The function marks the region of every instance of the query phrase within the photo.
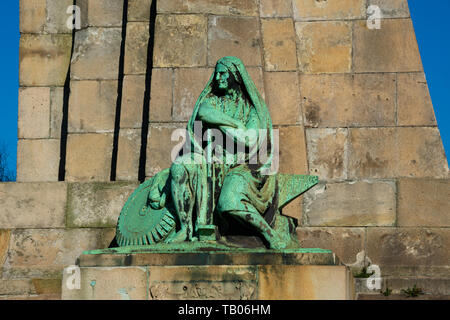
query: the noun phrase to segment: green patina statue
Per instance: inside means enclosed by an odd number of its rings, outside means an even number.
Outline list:
[[[217,62],[214,72],[197,101],[186,130],[184,146],[173,160],[171,167],[160,172],[140,185],[130,197],[121,212],[117,226],[116,241],[119,246],[144,245],[153,245],[158,243],[213,242],[233,247],[268,247],[272,249],[299,248],[295,234],[296,220],[282,214],[282,207],[319,182],[317,176],[277,174],[278,155],[277,143],[267,107],[240,59],[233,57],[224,57]]]

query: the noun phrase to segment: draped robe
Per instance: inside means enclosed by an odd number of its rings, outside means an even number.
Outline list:
[[[189,152],[178,157],[174,163],[184,166],[187,173],[186,183],[191,191],[192,198],[186,199],[186,195],[180,196],[184,199],[171,199],[175,201],[185,202],[194,201],[188,207],[197,212],[188,214],[197,218],[196,224],[209,224],[206,220],[207,212],[216,210],[220,214],[234,210],[264,215],[274,198],[276,183],[275,175],[270,171],[273,157],[273,148],[272,125],[269,113],[265,103],[247,72],[241,60],[235,57],[225,57],[216,62],[225,66],[241,87],[241,93],[236,96],[219,96],[214,93],[214,72],[197,101],[192,115],[187,126],[188,139],[186,141],[191,147]],[[226,145],[222,146],[224,153],[223,162],[208,162],[205,153],[205,144],[202,140],[205,129],[218,128],[203,122],[201,136],[196,132],[195,127],[200,106],[205,103],[209,106],[226,114],[241,122],[247,128],[255,128],[262,129],[265,134],[261,136],[256,145],[246,149],[243,154],[236,153],[230,154]],[[235,160],[230,163],[225,161],[227,153]],[[260,150],[264,146],[264,157],[260,157]],[[256,164],[250,160],[257,158]],[[240,156],[241,162],[237,161]],[[172,184],[172,188],[177,186]],[[212,197],[213,201],[208,200]]]

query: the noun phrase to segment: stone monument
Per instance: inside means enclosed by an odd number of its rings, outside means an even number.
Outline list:
[[[279,156],[274,151],[279,149],[274,143],[271,118],[265,103],[240,59],[233,57],[224,57],[217,62],[215,69],[205,88],[198,99],[187,127],[187,139],[181,151],[169,169],[162,171],[146,181],[132,194],[121,213],[117,227],[116,240],[120,246],[137,245],[150,245],[160,243],[180,243],[185,241],[220,240],[222,234],[232,234],[237,231],[237,226],[229,226],[233,221],[261,236],[271,249],[281,249],[299,245],[294,233],[295,227],[294,219],[280,214],[281,208],[317,183],[318,176],[296,175],[277,175],[272,162],[278,160]]]
[[[275,0],[20,0],[20,46],[17,160],[17,182],[0,183],[0,299],[60,299],[68,276],[61,271],[79,259],[86,298],[106,291],[105,298],[152,298],[145,286],[168,285],[161,279],[179,278],[176,296],[201,294],[204,283],[222,281],[231,272],[242,272],[242,284],[268,279],[264,271],[297,279],[283,289],[309,288],[327,278],[333,268],[333,253],[354,273],[357,297],[389,298],[380,293],[391,289],[393,296],[416,285],[430,296],[450,296],[449,263],[450,259],[449,170],[423,68],[407,0],[353,0],[349,1]],[[295,237],[303,248],[324,248],[319,252],[303,254],[303,266],[285,264],[296,250],[293,242],[282,252],[271,249],[266,237],[231,217],[228,233],[220,222],[214,250],[233,247],[233,260],[222,251],[207,255],[194,247],[209,240],[160,243],[156,246],[189,246],[195,251],[174,262],[173,251],[159,254],[159,263],[147,264],[154,252],[113,255],[124,246],[107,249],[110,253],[82,255],[85,251],[108,247],[116,235],[117,221],[125,204],[139,185],[168,169],[173,164],[171,153],[180,140],[171,141],[173,131],[187,127],[197,100],[214,71],[216,62],[223,56],[239,56],[268,108],[273,128],[279,130],[279,173],[318,176],[321,182],[280,209],[280,219],[296,221]],[[215,228],[199,228],[211,222],[197,223],[198,214],[193,209],[192,239],[214,237]],[[195,270],[208,268],[211,273],[193,284],[187,257],[197,257]],[[321,277],[313,277],[306,262],[311,255],[324,257]],[[102,268],[106,278],[116,280],[115,290],[97,290],[104,284],[101,273],[91,277],[92,267]],[[379,268],[379,286],[366,287],[370,266]],[[126,279],[118,278],[116,266],[122,266]],[[225,287],[237,297],[233,280]],[[249,261],[247,249],[260,258]],[[80,25],[67,26],[76,17]],[[264,297],[279,298],[278,292]],[[280,187],[283,174],[276,175]],[[173,220],[179,219],[173,207]],[[249,266],[241,270],[235,264]]]
[[[276,291],[278,298],[293,299],[352,299],[351,277],[347,268],[340,264],[330,250],[301,248],[295,234],[296,220],[282,214],[282,207],[318,183],[318,176],[281,174],[276,173],[278,157],[271,118],[265,103],[240,59],[229,55],[218,60],[213,73],[197,101],[193,113],[187,126],[185,143],[169,169],[163,170],[140,185],[132,194],[124,206],[118,219],[115,243],[119,247],[84,252],[80,259],[82,288],[74,294],[63,286],[63,299],[90,299],[113,298],[119,294],[129,296],[130,291],[142,289],[133,282],[127,283],[127,268],[143,275],[142,268],[153,276],[143,278],[149,283],[149,290],[134,296],[139,299],[270,299]],[[312,282],[308,286],[292,287],[303,273]],[[216,278],[212,282],[204,281],[213,274]],[[120,284],[110,280],[113,276],[120,279]]]

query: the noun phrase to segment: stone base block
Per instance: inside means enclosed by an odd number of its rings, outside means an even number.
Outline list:
[[[354,299],[353,278],[348,268],[339,263],[332,252],[326,250],[308,252],[306,248],[298,252],[222,252],[198,253],[197,258],[193,252],[185,253],[150,252],[121,254],[116,253],[84,254],[79,258],[79,266],[65,268],[62,284],[62,300],[96,300],[100,299],[111,300],[129,299],[142,300],[315,300],[337,300]],[[202,255],[212,255],[209,259],[202,259]],[[205,260],[205,264],[196,263]],[[240,265],[233,263],[240,261]]]

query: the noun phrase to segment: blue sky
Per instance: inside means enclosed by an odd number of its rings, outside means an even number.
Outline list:
[[[448,157],[450,150],[450,82],[448,78],[450,74],[450,23],[447,16],[450,11],[450,0],[429,1],[423,0],[409,0],[409,6],[429,87],[439,128],[446,152]],[[16,165],[18,85],[19,37],[19,0],[2,0],[0,4],[0,11],[2,28],[0,28],[1,42],[0,61],[2,74],[0,80],[1,107],[0,120],[0,144],[5,144],[9,155],[9,167],[15,171]]]

